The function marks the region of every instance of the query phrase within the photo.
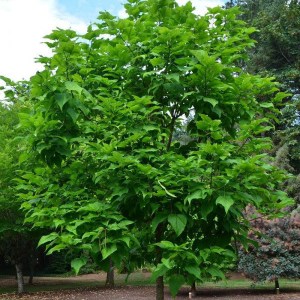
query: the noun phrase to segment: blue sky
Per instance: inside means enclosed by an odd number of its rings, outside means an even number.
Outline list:
[[[106,10],[112,13],[117,14],[122,8],[122,4],[125,1],[117,0],[110,0],[112,1],[104,0],[58,0],[59,4],[69,13],[79,18],[83,18],[86,22],[90,22],[96,19],[98,15],[98,12]]]
[[[35,63],[35,58],[41,55],[48,56],[52,54],[43,42],[43,37],[48,34],[57,27],[64,28],[71,28],[80,33],[84,33],[88,25],[96,20],[99,12],[106,10],[115,15],[121,17],[125,17],[125,11],[122,4],[127,0],[0,0],[0,37],[1,41],[0,54],[0,74],[15,80],[29,79],[41,66]],[[191,0],[197,14],[204,14],[207,6],[212,7],[223,4],[225,0]],[[185,4],[189,0],[175,0],[181,5]]]
[[[106,10],[116,15],[122,11],[123,5],[127,0],[58,0],[59,5],[65,9],[69,13],[79,18],[81,18],[88,22],[95,20],[98,15],[98,12]],[[225,2],[225,0],[191,0],[193,4],[196,8],[210,6],[214,6],[219,5]],[[178,0],[179,4],[184,4],[189,0]]]

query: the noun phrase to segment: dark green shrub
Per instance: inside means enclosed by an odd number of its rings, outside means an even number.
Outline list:
[[[244,272],[246,276],[256,281],[275,280],[281,278],[300,278],[300,221],[299,206],[298,209],[293,210],[289,216],[281,219],[267,220],[260,216],[251,222],[253,227],[251,238],[258,242],[259,248],[249,247],[248,252],[240,251],[239,263],[238,267],[240,271]],[[255,231],[259,233],[259,236],[255,236]]]

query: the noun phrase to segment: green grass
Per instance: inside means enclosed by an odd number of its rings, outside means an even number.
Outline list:
[[[246,279],[229,279],[225,281],[220,281],[215,283],[211,282],[207,282],[203,284],[199,284],[198,287],[201,288],[218,288],[239,289],[247,289],[251,288],[260,289],[274,289],[274,282],[257,283],[255,284],[254,285],[253,281]],[[292,289],[299,290],[300,292],[300,280],[284,279],[280,279],[282,280],[279,280],[281,290],[282,289]]]

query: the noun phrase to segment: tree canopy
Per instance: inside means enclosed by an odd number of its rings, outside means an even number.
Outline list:
[[[77,251],[79,257],[71,263],[77,272],[85,263],[87,252],[105,269],[111,259],[117,267],[132,256],[132,250],[138,248],[146,253],[145,259],[154,264],[153,278],[157,283],[157,299],[163,299],[163,279],[167,282],[174,297],[182,284],[224,278],[224,273],[235,259],[234,241],[242,243],[246,248],[251,241],[247,237],[249,223],[243,218],[243,211],[250,204],[270,215],[276,215],[291,201],[277,184],[285,179],[284,173],[270,164],[265,151],[271,147],[271,140],[263,134],[271,129],[278,110],[274,107],[286,97],[271,79],[249,74],[241,67],[241,61],[247,60],[247,50],[255,43],[249,36],[255,29],[245,27],[245,23],[237,18],[238,9],[213,8],[204,16],[196,16],[190,3],[180,7],[174,0],[130,0],[125,5],[128,17],[121,19],[106,12],[100,13],[98,21],[88,27],[86,35],[79,35],[71,30],[57,29],[47,36],[47,43],[54,56],[38,58],[45,68],[30,79],[28,101],[33,104],[32,111],[20,114],[21,124],[29,133],[27,137],[32,147],[30,155],[39,162],[39,166],[23,172],[19,188],[28,221],[39,227],[51,228],[53,232],[40,240],[40,244],[46,244],[49,253],[66,249]],[[186,130],[190,138],[188,142],[180,142],[173,135],[180,126],[188,119]]]

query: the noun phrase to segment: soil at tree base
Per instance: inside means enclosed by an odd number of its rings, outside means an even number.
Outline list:
[[[85,283],[87,285],[91,283],[105,282],[105,273],[91,274],[65,278],[57,277],[36,277],[33,284],[38,287],[62,286],[71,283],[74,288],[66,290],[43,292],[37,292],[25,294],[20,298],[23,300],[120,300],[155,300],[155,286],[118,286],[113,289],[109,289],[102,287],[93,287],[75,288],[77,284]],[[192,299],[207,300],[217,299],[222,300],[300,300],[300,291],[286,290],[282,289],[281,293],[277,296],[272,290],[252,289],[247,288],[239,289],[223,289],[219,288],[203,289],[198,289],[198,294]],[[16,286],[16,282],[14,277],[8,278],[0,278],[0,287]],[[8,294],[0,294],[0,300],[20,300],[19,296],[13,293]],[[182,289],[176,299],[177,300],[188,299],[188,289]],[[171,300],[172,298],[167,288],[165,290],[165,300]],[[230,278],[235,279],[244,278],[239,274],[230,274]],[[142,273],[138,276],[145,278],[149,278],[149,273]],[[24,279],[26,283],[27,278]]]
[[[121,299],[126,300],[155,300],[155,287],[149,286],[146,287],[142,286],[128,286],[126,287],[121,287],[113,289],[95,288],[85,288],[53,292],[39,292],[26,294],[20,299],[24,300],[93,300],[117,300]],[[300,293],[291,292],[284,292],[278,295],[273,294],[270,290],[260,290],[238,289],[209,289],[199,291],[197,296],[193,297],[193,299],[206,300],[218,299],[223,300],[237,300],[239,299],[246,300],[300,300]],[[14,294],[6,294],[0,295],[0,299],[10,300],[19,299],[21,298]],[[188,289],[180,291],[180,293],[176,298],[177,300],[188,299]],[[169,300],[172,299],[169,293],[167,291],[164,299]]]

